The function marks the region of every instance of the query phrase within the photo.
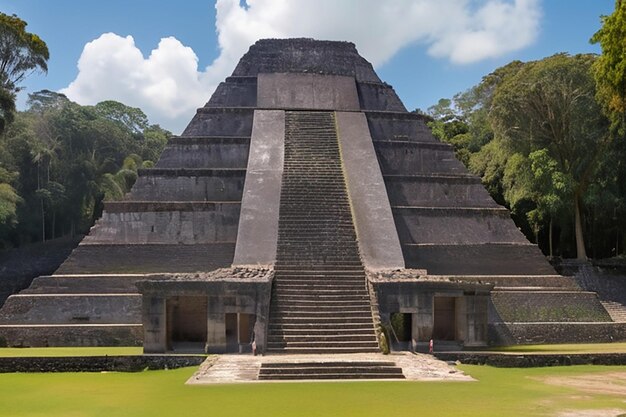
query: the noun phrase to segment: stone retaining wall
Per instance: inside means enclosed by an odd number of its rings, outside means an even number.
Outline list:
[[[38,276],[50,274],[56,270],[70,254],[72,250],[78,243],[80,239],[74,239],[62,238],[43,243],[32,244],[17,248],[0,251],[0,306],[2,306],[7,298],[12,294],[16,293],[28,287],[33,279]]]
[[[567,343],[608,343],[620,341],[626,341],[626,323],[600,323],[596,322],[586,323],[571,323],[559,322],[557,323],[494,323],[489,325],[489,337],[490,345],[503,346],[521,344],[544,344]]]
[[[458,361],[463,364],[480,365],[487,365],[496,367],[513,368],[582,365],[626,365],[626,353],[596,353],[574,354],[510,354],[491,352],[440,352],[434,354],[438,359],[446,361]]]
[[[173,369],[200,365],[207,358],[202,355],[138,355],[134,356],[96,356],[74,357],[6,357],[0,358],[0,373],[27,372],[136,372],[146,370],[152,370]]]

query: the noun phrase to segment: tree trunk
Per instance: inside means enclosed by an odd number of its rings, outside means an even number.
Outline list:
[[[549,223],[549,257],[552,258],[553,256],[553,219],[551,215]]]
[[[42,225],[42,242],[45,242],[46,238],[45,229],[45,215],[43,198],[40,199],[41,203],[41,207]]]
[[[584,241],[581,211],[579,194],[575,194],[574,199],[575,221],[574,227],[575,229],[576,247],[577,259],[582,260],[587,260],[587,258]]]

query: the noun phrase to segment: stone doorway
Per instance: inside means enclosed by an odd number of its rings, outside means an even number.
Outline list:
[[[226,346],[227,352],[249,353],[253,350],[251,344],[253,340],[254,325],[256,316],[252,314],[238,313],[226,313],[225,318]]]
[[[207,340],[207,296],[175,296],[167,298],[166,306],[167,310],[167,332],[168,350],[177,351],[204,351]]]
[[[434,320],[432,336],[432,340],[449,341],[453,341],[457,340],[456,305],[456,297],[434,296]]]

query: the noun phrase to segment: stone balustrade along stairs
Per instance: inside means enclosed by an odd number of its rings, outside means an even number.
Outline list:
[[[374,328],[364,269],[360,257],[342,167],[334,116],[331,112],[287,111],[286,116],[285,157],[280,206],[277,258],[270,314],[268,341],[268,353],[338,353],[379,352]],[[319,366],[308,369],[319,374]]]
[[[612,301],[600,301],[609,314],[614,322],[626,323],[626,306],[618,302]]]

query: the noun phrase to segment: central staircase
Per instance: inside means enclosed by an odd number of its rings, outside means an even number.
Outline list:
[[[322,112],[288,111],[286,115],[285,156],[280,205],[277,257],[271,305],[268,338],[268,353],[326,354],[379,352],[372,316],[364,269],[360,257],[342,167],[335,122],[334,113]]]

